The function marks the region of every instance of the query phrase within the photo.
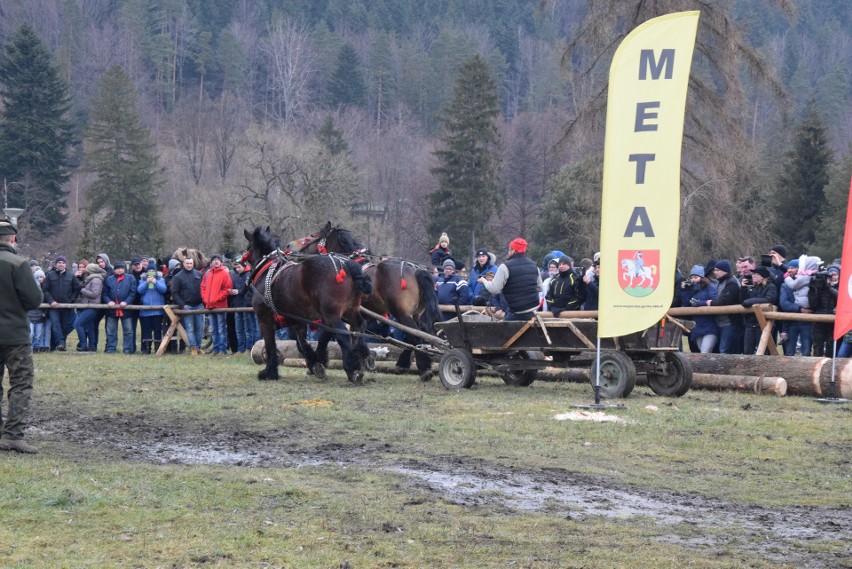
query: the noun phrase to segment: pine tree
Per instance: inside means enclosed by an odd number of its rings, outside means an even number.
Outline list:
[[[363,76],[360,67],[360,60],[353,46],[347,43],[342,46],[338,55],[337,65],[330,79],[328,90],[329,104],[333,107],[350,105],[359,106],[364,104],[366,91]]]
[[[347,142],[343,137],[343,133],[336,127],[334,119],[330,114],[324,120],[322,125],[317,134],[317,138],[324,148],[329,152],[331,156],[335,156],[341,153],[349,153],[349,148]]]
[[[147,129],[140,122],[137,107],[137,96],[130,78],[119,66],[112,66],[105,74],[92,103],[91,122],[87,135],[87,156],[88,168],[97,175],[97,180],[89,186],[84,221],[83,253],[104,250],[126,257],[144,250],[159,250],[161,246],[161,230],[159,216],[158,190],[162,183],[160,179],[162,171],[157,164],[157,157]]]
[[[812,102],[796,132],[793,149],[785,155],[784,170],[778,185],[776,196],[776,218],[775,229],[791,251],[807,252],[807,247],[814,243],[817,229],[826,204],[825,188],[828,182],[833,153],[828,143],[826,128],[821,115]]]
[[[500,114],[496,84],[485,61],[477,53],[460,66],[453,99],[441,119],[445,132],[442,138],[443,148],[435,152],[439,165],[431,170],[440,185],[429,197],[430,208],[428,230],[435,237],[444,231],[458,235],[466,241],[469,235],[475,240],[487,239],[485,232],[489,219],[496,209],[504,205],[506,198],[505,188],[498,177],[501,161],[499,151],[500,139],[495,120]]]
[[[46,47],[27,23],[18,29],[0,57],[0,103],[3,110],[0,122],[0,177],[7,182],[8,194],[8,206],[25,208],[22,220],[40,236],[54,235],[62,229],[67,216],[65,195],[62,188],[69,175],[67,167],[68,151],[72,141],[72,126],[67,117],[70,101],[68,90]]]

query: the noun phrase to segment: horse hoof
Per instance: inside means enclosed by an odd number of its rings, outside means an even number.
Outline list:
[[[375,358],[373,356],[369,356],[362,360],[364,366],[366,370],[372,372],[376,371],[377,367]]]
[[[258,380],[264,381],[271,380],[279,380],[279,377],[277,373],[275,374],[271,374],[264,371],[260,372],[259,372],[257,376]]]
[[[363,385],[363,379],[364,375],[362,371],[352,372],[349,377],[349,381],[355,385]]]
[[[320,363],[315,363],[313,367],[308,370],[319,379],[326,379],[326,370],[324,366]]]
[[[434,375],[432,370],[425,370],[420,376],[420,381],[425,382],[431,381]]]

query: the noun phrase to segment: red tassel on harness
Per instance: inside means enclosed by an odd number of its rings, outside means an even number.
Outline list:
[[[283,315],[279,314],[274,314],[274,319],[276,326],[276,328],[280,329],[288,326],[285,318]]]
[[[320,244],[320,245],[317,246],[317,249],[320,254],[324,255],[329,254],[325,245]],[[342,281],[337,281],[340,282]]]
[[[336,276],[336,281],[338,284],[343,283],[343,282],[345,278],[346,274],[345,270],[342,267]]]
[[[403,278],[401,278],[401,290],[406,290],[407,288],[407,283],[405,279]]]

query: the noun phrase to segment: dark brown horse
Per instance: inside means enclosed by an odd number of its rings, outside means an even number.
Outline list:
[[[382,260],[376,264],[370,263],[371,255],[347,229],[332,227],[330,222],[325,227],[308,237],[294,241],[287,245],[287,250],[304,254],[327,253],[340,253],[365,263],[364,273],[372,279],[373,293],[363,301],[363,306],[379,314],[390,314],[403,325],[433,334],[435,322],[441,320],[432,275],[409,261],[394,258]],[[415,360],[422,379],[427,381],[431,376],[431,362],[427,354],[415,351]],[[397,365],[406,368],[410,366],[411,350],[405,350],[398,359]],[[405,341],[411,344],[423,343],[420,339],[407,335]]]
[[[258,375],[258,379],[278,379],[278,360],[275,333],[277,328],[286,325],[295,339],[300,353],[305,357],[308,370],[319,377],[323,377],[328,362],[327,345],[332,333],[341,347],[344,368],[350,381],[357,384],[362,381],[361,358],[369,352],[364,345],[345,328],[344,319],[357,331],[360,320],[359,308],[363,297],[372,293],[371,283],[357,263],[341,257],[327,256],[310,257],[298,263],[288,262],[279,247],[279,239],[269,230],[258,227],[251,233],[243,231],[249,245],[245,257],[253,268],[250,280],[255,288],[253,304],[263,338],[267,365]],[[306,332],[308,323],[319,320],[331,333],[322,334],[316,352],[307,341]]]

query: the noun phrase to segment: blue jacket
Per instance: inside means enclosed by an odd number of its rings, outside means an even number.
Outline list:
[[[485,266],[480,266],[478,262],[474,264],[470,271],[468,281],[470,299],[475,299],[479,293],[484,287],[476,281],[477,279],[484,276],[488,271],[496,273],[497,268],[490,259]]]
[[[161,306],[165,304],[165,295],[167,291],[167,286],[160,272],[156,272],[156,281],[153,288],[149,288],[147,280],[142,280],[138,283],[137,290],[140,304],[147,306]],[[161,307],[157,309],[143,310],[139,313],[140,317],[155,316],[165,314]]]
[[[459,304],[464,305],[469,304],[469,290],[467,281],[454,274],[449,277],[445,277],[444,275],[440,275],[436,283],[436,291],[439,304],[454,305],[454,299],[457,294]]]
[[[705,306],[707,300],[716,300],[718,291],[717,285],[711,282],[708,286],[695,291],[688,287],[680,289],[680,297],[682,306],[689,307],[694,305],[701,306]],[[718,337],[721,333],[715,316],[691,316],[696,325],[690,333],[691,338],[695,338],[707,335],[714,335]],[[691,302],[694,298],[695,302]]]
[[[794,292],[785,282],[781,287],[779,298],[779,304],[782,311],[787,312],[794,312],[796,313],[801,312],[801,307],[796,302]]]
[[[134,276],[125,274],[121,282],[117,282],[117,276],[113,274],[106,278],[104,284],[102,292],[102,303],[107,304],[110,302],[133,304],[137,294],[136,288],[137,282]],[[107,312],[108,316],[115,317],[117,312],[114,310]],[[124,316],[131,316],[130,311],[123,313]]]

